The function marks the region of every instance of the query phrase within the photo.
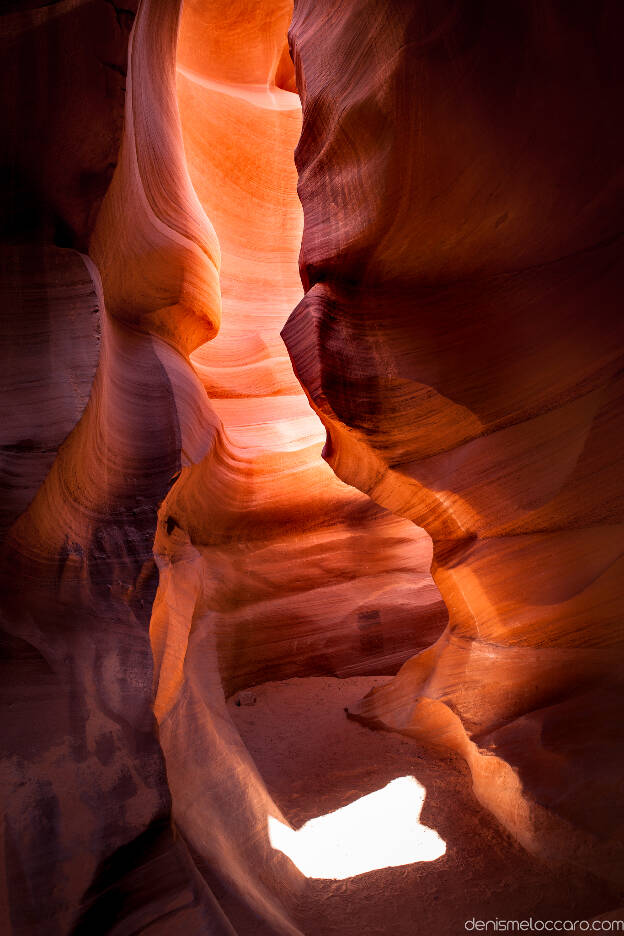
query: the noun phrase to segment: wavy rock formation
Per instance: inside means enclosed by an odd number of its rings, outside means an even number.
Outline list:
[[[0,391],[5,409],[0,434],[0,488],[2,499],[0,510],[0,537],[4,534],[31,502],[53,463],[60,445],[78,421],[87,403],[98,360],[99,338],[98,297],[89,271],[78,252],[49,245],[13,245],[2,248],[0,293],[3,314],[0,320],[0,353],[3,363]]]
[[[247,48],[240,49],[242,15],[231,19],[213,6],[190,4],[184,12],[178,48],[178,95],[189,170],[204,209],[216,226],[221,254],[222,325],[218,336],[192,353],[193,371],[180,361],[173,385],[181,432],[181,472],[161,508],[155,551],[161,575],[150,627],[155,666],[155,708],[173,802],[173,816],[204,875],[238,931],[292,932],[293,897],[304,887],[301,875],[272,847],[266,832],[269,815],[284,822],[229,720],[223,694],[269,678],[324,672],[394,671],[416,642],[425,645],[443,628],[447,614],[429,577],[430,545],[422,531],[371,506],[369,500],[338,481],[320,458],[323,431],[293,376],[278,332],[301,293],[296,260],[302,228],[291,155],[300,131],[299,99],[275,81],[289,85],[282,56],[287,18],[257,9],[264,25],[252,24]],[[220,46],[240,51],[240,62],[219,54]]]
[[[226,692],[270,678],[318,673],[394,672],[416,649],[428,645],[442,630],[447,614],[429,576],[430,543],[419,529],[374,507],[365,497],[338,481],[320,457],[324,433],[294,376],[279,331],[302,295],[297,263],[302,223],[292,155],[301,130],[301,112],[286,42],[291,4],[230,5],[196,2],[185,5],[178,46],[178,95],[189,172],[204,209],[215,226],[221,250],[222,325],[217,337],[194,352],[192,362],[225,429],[221,448],[201,482],[181,478],[164,508],[189,534],[210,572],[210,600]]]
[[[289,4],[186,2],[179,38],[180,0],[141,0],[140,9],[103,0],[6,3],[0,19],[7,81],[3,96],[0,375],[5,411],[0,432],[0,605],[3,717],[0,721],[3,867],[0,883],[0,931],[18,935],[283,934],[383,931],[407,881],[424,882],[418,862],[408,872],[388,866],[349,881],[307,880],[270,839],[271,824],[293,842],[283,810],[288,773],[269,755],[270,790],[235,727],[225,697],[261,681],[311,675],[398,674],[351,709],[351,715],[461,754],[470,766],[476,795],[528,849],[620,881],[620,818],[611,807],[620,783],[621,500],[615,463],[621,443],[617,377],[622,334],[616,304],[619,264],[616,112],[618,7],[484,5],[480,17],[469,4],[297,2],[288,45]],[[301,763],[337,767],[315,803],[347,805],[422,756],[417,745],[387,734],[376,741],[328,705],[329,753],[322,732],[307,746],[313,711],[298,729]],[[438,791],[424,803],[423,821],[445,816],[436,859],[454,831],[452,790],[470,805],[463,772],[443,757],[422,772]],[[504,854],[508,874],[541,881],[540,869],[492,823],[480,841]],[[611,908],[616,888],[575,869],[570,879],[584,913]],[[550,873],[539,906],[562,906],[564,875]],[[303,215],[302,292],[296,269],[302,226],[291,154],[296,145]],[[395,932],[413,932],[414,896]],[[294,305],[285,333],[302,391],[278,335]],[[437,894],[441,879],[431,860],[426,895]],[[316,694],[311,680],[297,689],[300,707]],[[455,874],[476,851],[454,849]],[[368,919],[367,884],[375,896],[374,928]],[[457,823],[465,831],[480,824],[478,812]],[[417,931],[452,918],[432,913]],[[377,774],[374,750],[388,755]]]
[[[214,332],[219,306],[213,233],[186,179],[181,142],[174,146],[177,108],[173,83],[178,12],[175,4],[143,5],[129,56],[167,130],[139,152],[132,144],[145,114],[123,82],[132,11],[95,3],[65,3],[8,14],[1,20],[10,64],[37,105],[29,114],[43,138],[38,148],[24,126],[25,113],[5,139],[8,172],[3,255],[3,390],[10,409],[3,439],[3,521],[8,528],[0,551],[0,579],[3,656],[2,790],[4,856],[0,929],[15,934],[129,932],[178,916],[180,925],[200,928],[205,917],[226,933],[229,929],[171,822],[171,799],[152,709],[152,661],[148,628],[158,575],[152,551],[159,505],[180,465],[179,430],[170,377],[182,355],[162,338],[196,329],[201,339]],[[151,158],[167,158],[172,186],[163,200],[144,182]],[[114,166],[101,153],[117,155],[125,100],[125,140],[113,184],[99,209]],[[169,50],[170,70],[164,89],[154,62]],[[88,239],[106,284],[91,258],[65,246],[82,247]],[[49,69],[26,69],[36,52]],[[110,207],[124,187],[123,212]],[[26,195],[26,211],[18,211],[17,196]]]
[[[283,331],[298,376],[327,430],[326,458],[340,478],[366,492],[378,503],[424,527],[433,539],[433,577],[449,609],[449,628],[433,647],[406,663],[392,683],[373,692],[350,710],[354,716],[460,752],[471,766],[475,794],[528,849],[548,858],[572,861],[612,880],[622,880],[621,737],[623,514],[620,467],[622,453],[621,176],[623,133],[614,123],[623,79],[615,38],[622,26],[622,7],[611,1],[582,7],[558,4],[380,3],[368,0],[351,5],[297,1],[290,37],[304,113],[296,159],[305,220],[301,261],[305,295]]]
[[[97,363],[99,343],[96,290],[81,258],[69,247],[84,250],[116,162],[123,123],[127,43],[136,3],[128,3],[122,12],[103,2],[74,3],[65,1],[51,5],[5,3],[0,21],[4,83],[0,103],[3,130],[0,154],[2,173],[0,222],[2,310],[0,340],[2,359],[2,395],[6,408],[1,432],[0,491],[0,530],[3,534],[31,501],[50,468],[59,447],[78,420],[86,404]]]
[[[268,840],[267,817],[284,822],[228,718],[223,693],[272,674],[393,670],[441,631],[447,615],[428,573],[430,542],[419,529],[387,514],[335,479],[320,459],[319,426],[293,376],[277,332],[301,294],[295,269],[301,222],[290,155],[299,132],[300,112],[286,45],[287,6],[266,30],[249,21],[246,37],[227,36],[226,47],[246,38],[244,93],[224,84],[200,103],[209,122],[237,117],[241,124],[238,175],[222,133],[212,162],[195,180],[219,225],[224,249],[223,293],[231,325],[213,356],[204,343],[214,337],[221,321],[220,246],[187,172],[174,85],[179,4],[143,1],[126,51],[133,11],[93,1],[10,12],[3,19],[15,81],[33,99],[35,126],[50,128],[36,154],[23,115],[7,100],[9,174],[3,256],[3,390],[11,412],[3,430],[2,622],[10,729],[3,731],[3,779],[6,845],[4,930],[19,933],[170,931],[170,927],[200,932],[297,932],[289,918],[302,878]],[[257,205],[241,219],[230,197],[215,198],[216,174],[254,188]],[[59,63],[48,113],[41,108],[43,72],[23,75],[25,62],[36,57]],[[268,37],[269,89],[258,87],[251,60],[264,63],[261,37]],[[249,159],[257,138],[274,187]],[[158,740],[153,720],[150,617],[156,715],[161,723]],[[67,58],[57,55],[62,41],[74,50]],[[279,895],[289,880],[289,911]],[[190,110],[201,135],[207,128]]]

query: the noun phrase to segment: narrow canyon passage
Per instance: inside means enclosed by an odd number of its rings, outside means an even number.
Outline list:
[[[624,681],[623,318],[621,314],[624,131],[620,120],[624,7],[618,0],[583,3],[446,0],[257,0],[10,1],[0,20],[6,63],[1,166],[0,439],[0,796],[0,931],[15,936],[456,936],[474,920],[584,921],[583,932],[624,907]]]
[[[365,495],[339,481],[320,455],[326,434],[295,376],[279,331],[303,295],[297,264],[303,223],[293,156],[301,130],[301,108],[285,37],[292,10],[289,5],[259,5],[253,14],[246,8],[225,14],[218,4],[187,3],[181,21],[177,55],[177,92],[187,164],[191,181],[220,241],[222,317],[219,333],[190,356],[217,417],[222,421],[228,454],[227,496],[230,519],[220,537],[211,525],[213,505],[207,492],[202,503],[206,521],[193,539],[209,568],[215,569],[212,599],[221,670],[227,692],[269,678],[317,673],[393,672],[416,651],[437,639],[446,621],[446,610],[430,576],[431,544],[423,530],[375,506]],[[219,570],[225,562],[229,570],[220,581]]]
[[[292,88],[294,75],[284,62],[289,6],[272,22],[269,7],[258,7],[259,20],[236,46],[239,19],[232,19],[233,37],[216,7],[188,3],[182,16],[177,49],[177,96],[189,178],[219,241],[221,320],[219,333],[194,351],[190,361],[203,389],[187,374],[188,389],[179,393],[183,431],[191,413],[197,439],[209,429],[206,443],[192,442],[187,463],[161,506],[155,548],[160,577],[150,628],[155,663],[156,711],[176,824],[229,917],[241,931],[290,932],[292,924],[320,932],[314,908],[324,892],[311,893],[304,915],[298,905],[306,900],[306,880],[271,841],[269,818],[285,828],[286,821],[229,721],[222,696],[276,677],[394,673],[404,661],[436,640],[446,624],[446,609],[430,576],[431,542],[423,530],[373,504],[365,495],[339,481],[320,455],[326,434],[298,382],[279,333],[302,294],[297,261],[302,229],[293,154],[301,129],[301,102]],[[226,45],[227,55],[219,57],[219,43]]]
[[[223,427],[225,477],[221,482],[228,513],[222,527],[214,527],[216,501],[191,478],[186,502],[174,486],[160,514],[189,531],[189,502],[194,505],[192,545],[181,541],[182,552],[201,580],[201,611],[195,610],[184,661],[185,681],[213,715],[221,710],[221,685],[229,697],[228,710],[248,751],[239,750],[236,769],[246,776],[244,799],[255,789],[246,817],[266,845],[282,851],[261,820],[281,809],[276,827],[299,826],[361,800],[399,778],[416,777],[425,791],[425,814],[447,850],[445,856],[414,856],[401,868],[369,871],[335,883],[321,858],[304,886],[296,872],[282,901],[285,911],[306,933],[387,932],[389,916],[396,933],[459,932],[475,906],[484,917],[524,917],[530,892],[532,912],[539,917],[591,916],[619,899],[606,883],[581,870],[549,870],[523,851],[475,799],[469,770],[457,754],[439,755],[407,738],[369,732],[344,717],[372,687],[386,685],[400,664],[438,639],[446,612],[429,575],[430,539],[412,522],[375,508],[367,498],[341,483],[320,458],[325,432],[294,375],[279,333],[302,294],[297,264],[303,225],[292,156],[301,132],[301,109],[285,49],[290,10],[258,8],[258,22],[223,18],[219,9],[195,2],[184,9],[177,49],[177,93],[188,171],[203,208],[216,230],[221,256],[222,323],[218,335],[197,349],[190,358]],[[207,729],[185,706],[173,729],[156,701],[174,804],[188,802],[189,763],[195,756],[194,783],[217,782],[219,775],[180,738]],[[159,631],[159,609],[174,602],[183,577],[175,559],[162,576],[151,629]],[[219,824],[212,803],[190,808],[195,823],[214,830]],[[237,744],[228,728],[229,748],[220,754],[229,771]],[[206,853],[205,835],[194,829],[196,850]],[[250,686],[253,705],[236,705]],[[160,670],[159,693],[166,692],[166,668]],[[402,863],[390,846],[387,864]],[[240,887],[241,865],[230,871]],[[233,830],[223,824],[223,838]]]

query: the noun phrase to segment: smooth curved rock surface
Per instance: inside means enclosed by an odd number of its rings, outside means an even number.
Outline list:
[[[21,245],[5,246],[1,252],[1,284],[0,353],[3,363],[0,391],[3,402],[3,419],[0,431],[0,538],[27,507],[50,469],[60,446],[78,421],[87,403],[98,360],[99,336],[98,299],[95,286],[82,258],[77,252],[48,245]]]
[[[127,50],[134,9],[103,0],[63,0],[47,5],[10,3],[1,16],[9,94],[3,97],[3,218],[2,391],[10,406],[2,430],[0,593],[3,716],[1,728],[4,865],[0,885],[0,930],[16,934],[285,934],[343,931],[362,932],[365,900],[334,915],[330,902],[366,888],[310,883],[269,840],[268,821],[287,822],[232,723],[225,696],[261,680],[299,675],[393,672],[415,651],[438,639],[351,714],[457,751],[469,762],[476,796],[530,849],[619,882],[619,816],[612,804],[621,778],[619,545],[621,503],[614,463],[621,437],[615,376],[622,336],[614,299],[619,282],[616,96],[617,8],[526,7],[485,7],[482,21],[460,4],[298,4],[290,34],[297,74],[286,51],[287,5],[187,3],[178,45],[178,0],[143,0]],[[619,901],[615,887],[575,869],[584,912],[608,910]],[[345,484],[320,459],[322,432],[294,378],[277,332],[296,303],[286,334],[299,376],[330,435],[324,453]],[[296,87],[305,107],[297,157],[305,219],[302,260],[304,298],[294,269],[302,226],[290,157],[301,128]],[[381,869],[369,885],[401,889],[392,869]],[[541,907],[560,907],[566,888],[541,893]],[[428,572],[431,545],[420,524],[435,540],[433,569],[451,619]],[[361,777],[340,793],[350,801],[363,792]]]
[[[394,672],[419,647],[427,646],[443,629],[447,613],[429,576],[430,542],[420,529],[375,507],[362,495],[338,481],[320,456],[324,433],[295,378],[279,332],[302,293],[297,261],[303,227],[292,155],[302,127],[299,97],[289,89],[282,55],[291,10],[288,4],[242,5],[191,3],[185,7],[178,44],[176,82],[188,169],[199,198],[218,235],[221,255],[220,280],[223,310],[220,334],[193,352],[192,363],[224,428],[218,447],[196,472],[184,472],[161,510],[187,532],[206,565],[221,672],[226,693],[272,678],[321,673]]]
[[[255,32],[243,81],[232,82],[225,64],[205,46],[202,15],[217,16],[217,11],[191,4],[184,13],[178,47],[178,98],[189,170],[202,205],[214,223],[220,246],[223,313],[220,334],[192,354],[193,372],[180,360],[173,392],[181,429],[181,472],[160,509],[155,551],[160,575],[150,628],[155,666],[155,708],[173,802],[173,815],[203,873],[238,931],[291,932],[299,915],[296,902],[306,886],[300,874],[271,844],[266,833],[268,816],[283,820],[229,721],[224,695],[271,677],[320,672],[393,672],[415,641],[424,645],[443,628],[446,614],[428,572],[430,545],[422,531],[371,506],[368,500],[335,479],[321,459],[322,429],[295,381],[278,331],[301,294],[296,261],[302,229],[291,156],[300,128],[299,99],[274,83],[275,56],[262,57],[262,42],[273,29],[276,39],[267,46],[278,49],[284,40],[282,20]],[[220,30],[236,50],[241,22],[224,16]],[[256,61],[264,61],[265,73],[255,74]]]
[[[278,331],[300,293],[295,269],[300,227],[290,150],[299,132],[299,103],[292,91],[292,67],[284,56],[287,7],[270,30],[272,93],[252,93],[251,114],[266,148],[284,142],[272,171],[278,184],[250,219],[265,229],[267,250],[234,285],[226,262],[223,288],[239,327],[212,358],[203,346],[192,367],[188,355],[215,335],[221,321],[220,245],[188,176],[174,84],[179,5],[145,1],[141,6],[124,62],[131,14],[111,4],[65,4],[9,14],[2,25],[13,44],[16,71],[31,45],[54,59],[54,38],[84,29],[81,55],[58,64],[67,99],[55,100],[49,118],[54,131],[32,165],[17,134],[6,159],[24,185],[11,190],[14,200],[27,191],[36,209],[23,225],[15,222],[6,235],[3,334],[5,397],[13,405],[4,432],[5,539],[2,548],[2,613],[7,680],[3,690],[13,716],[2,740],[7,894],[3,928],[16,933],[166,931],[296,933],[291,917],[302,879],[268,841],[267,817],[283,820],[229,720],[222,693],[266,676],[340,669],[394,668],[444,626],[445,612],[427,571],[431,546],[423,533],[369,505],[368,500],[338,482],[320,459],[321,439],[279,343]],[[126,95],[123,142],[103,123],[103,147],[114,151],[96,185],[80,188],[76,180],[100,170],[92,134],[109,88],[99,84],[98,41],[92,46],[104,6],[115,27],[118,46],[102,67],[127,80],[114,88]],[[76,105],[87,117],[71,163],[60,169],[57,135]],[[247,367],[251,343],[261,347],[269,389]],[[225,198],[232,223],[224,233],[230,272],[239,218]],[[287,100],[288,134],[273,99]],[[249,181],[260,194],[266,182],[251,166]],[[219,140],[220,170],[227,170],[227,139]],[[230,384],[222,381],[223,353],[231,358]],[[420,606],[421,634],[413,630],[414,606]],[[223,409],[212,408],[206,391],[220,398]],[[336,557],[324,558],[329,542],[339,546]],[[89,257],[66,247],[88,244]],[[254,313],[261,292],[274,291]],[[388,551],[380,562],[375,555],[380,542]],[[74,146],[76,126],[64,138]]]
[[[158,507],[180,465],[179,432],[167,364],[181,354],[138,323],[158,321],[159,303],[181,307],[185,298],[182,251],[187,252],[190,281],[196,273],[199,236],[176,208],[177,227],[169,233],[165,209],[153,210],[126,149],[122,171],[135,198],[133,213],[142,248],[158,230],[165,248],[153,254],[152,294],[139,294],[124,315],[111,284],[119,284],[119,258],[95,223],[112,167],[103,173],[94,140],[117,155],[121,122],[97,120],[123,113],[124,82],[110,86],[108,72],[124,76],[131,12],[103,2],[65,3],[6,14],[1,21],[10,60],[38,105],[29,115],[38,131],[51,121],[36,153],[26,151],[30,134],[7,135],[9,207],[25,188],[35,209],[18,216],[3,215],[3,389],[9,394],[2,481],[7,532],[0,551],[3,701],[2,744],[3,867],[0,929],[17,934],[118,933],[166,926],[174,915],[183,926],[225,933],[231,930],[171,821],[171,799],[152,709],[152,662],[148,626],[158,575],[152,551]],[[153,29],[152,53],[170,40],[172,79],[178,7],[158,4],[156,13],[143,4],[141,30]],[[40,70],[25,72],[32,46],[49,64],[49,114],[44,114]],[[93,256],[105,257],[106,288],[92,259],[66,247],[90,239]],[[115,68],[99,63],[99,50],[109,42]],[[210,226],[197,206],[202,234],[210,239]],[[94,187],[79,184],[89,172],[99,181]],[[131,132],[133,107],[126,109],[126,133]],[[71,156],[62,165],[57,147],[63,145]],[[137,243],[127,236],[125,262]],[[50,162],[65,184],[57,187]],[[104,308],[109,295],[116,318]],[[184,188],[172,191],[183,202]]]
[[[621,6],[607,2],[588,6],[460,3],[322,4],[297,0],[290,36],[303,108],[303,129],[296,156],[305,222],[300,266],[306,293],[283,332],[297,374],[327,429],[326,458],[338,475],[386,507],[424,527],[434,540],[432,573],[449,610],[449,629],[433,647],[406,663],[394,681],[350,708],[351,715],[459,751],[471,765],[475,794],[527,848],[545,857],[576,862],[607,878],[622,881],[621,724],[623,521],[621,482],[622,432],[621,187],[622,132],[614,122],[623,80],[614,38],[621,27]]]

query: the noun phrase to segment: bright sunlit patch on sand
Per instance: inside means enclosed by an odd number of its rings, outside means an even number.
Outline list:
[[[434,830],[420,824],[420,815],[426,790],[414,777],[405,776],[392,781],[380,790],[365,796],[336,811],[309,821],[297,831],[291,829],[273,817],[268,818],[269,839],[273,848],[286,854],[300,871],[308,878],[343,879],[378,869],[435,860],[446,852],[446,844]]]

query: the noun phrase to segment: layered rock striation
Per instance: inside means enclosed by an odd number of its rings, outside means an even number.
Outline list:
[[[575,871],[586,912],[602,906],[621,877],[621,652],[622,504],[617,467],[621,447],[620,200],[618,5],[462,4],[297,2],[287,44],[289,5],[187,2],[180,31],[178,0],[119,4],[104,0],[63,0],[55,4],[10,3],[0,17],[7,76],[3,107],[1,382],[5,408],[0,429],[3,863],[0,930],[17,934],[313,933],[321,903],[326,926],[361,930],[363,907],[334,916],[328,901],[366,890],[309,882],[269,840],[268,822],[287,823],[231,721],[225,697],[262,680],[321,674],[399,673],[349,710],[355,718],[463,755],[478,799],[531,851],[607,878],[590,898],[588,880]],[[301,390],[278,334],[294,305],[284,332]],[[303,217],[295,192],[294,147]]]
[[[623,511],[620,464],[622,455],[621,170],[623,136],[613,121],[623,81],[614,39],[622,19],[619,5],[607,2],[582,9],[558,4],[444,4],[314,3],[298,0],[289,34],[304,117],[296,158],[305,221],[301,257],[305,295],[283,331],[297,375],[327,430],[325,457],[339,477],[369,494],[376,502],[424,527],[433,539],[433,576],[449,610],[449,627],[434,645],[405,664],[395,679],[349,709],[353,716],[459,752],[471,767],[475,794],[528,849],[550,859],[570,860],[608,878],[622,880],[621,723]]]
[[[324,434],[296,379],[278,332],[302,295],[297,263],[302,223],[292,155],[301,130],[301,111],[286,41],[291,5],[260,4],[253,10],[220,4],[190,3],[185,8],[178,45],[177,70],[178,95],[187,162],[196,192],[218,235],[221,254],[222,325],[217,337],[196,350],[191,360],[224,427],[221,447],[199,481],[182,476],[164,507],[199,547],[210,576],[210,600],[226,693],[269,678],[320,673],[392,672],[412,654],[415,643],[425,647],[443,628],[447,614],[429,576],[430,543],[421,530],[379,509],[356,491],[339,482],[320,458]]]
[[[3,242],[2,387],[8,413],[2,429],[2,554],[3,695],[9,714],[2,731],[5,862],[1,928],[16,933],[172,932],[297,932],[292,916],[303,878],[268,841],[267,817],[284,821],[229,720],[223,693],[273,675],[393,669],[442,630],[447,615],[428,573],[430,544],[423,532],[383,511],[336,479],[319,458],[322,441],[279,342],[278,331],[301,294],[295,267],[301,225],[291,160],[301,118],[285,36],[290,11],[285,7],[265,28],[249,20],[241,73],[218,76],[217,89],[180,71],[178,92],[194,132],[200,132],[193,179],[223,239],[223,304],[231,325],[213,356],[207,347],[221,326],[220,244],[187,172],[175,83],[179,4],[143,2],[130,36],[135,9],[94,1],[10,10],[2,18],[11,81],[20,93],[4,100],[7,126]],[[205,135],[235,116],[241,124],[238,137],[214,134],[214,161],[206,161]],[[243,181],[256,195],[243,212],[228,192]],[[258,87],[254,69],[268,64],[269,86]],[[224,50],[242,39],[224,32]],[[203,36],[191,4],[188,22]]]
[[[165,205],[149,193],[140,178],[146,164],[128,144],[139,122],[131,88],[126,95],[126,62],[134,11],[100,1],[9,10],[1,19],[10,77],[3,100],[9,130],[4,139],[3,289],[2,328],[4,423],[2,474],[4,538],[0,558],[4,712],[2,734],[3,864],[2,932],[35,934],[117,932],[143,928],[174,912],[188,923],[215,907],[171,821],[171,799],[152,709],[152,663],[148,626],[158,578],[152,551],[158,508],[179,465],[179,432],[167,367],[181,356],[158,333],[166,305],[184,313],[185,280],[201,281],[192,298],[202,320],[216,314],[216,267],[201,246],[211,232],[198,205],[195,229],[185,217],[184,188],[175,186],[168,201],[177,222],[170,229]],[[130,56],[139,71],[137,48],[151,61],[169,48],[172,70],[178,17],[175,3],[155,10],[144,3]],[[114,226],[102,233],[102,200],[116,168],[126,181],[127,198]],[[168,100],[143,75],[143,85],[162,114]],[[126,140],[117,164],[124,110]],[[152,270],[147,274],[145,252],[150,242]],[[115,199],[116,181],[106,197]]]

